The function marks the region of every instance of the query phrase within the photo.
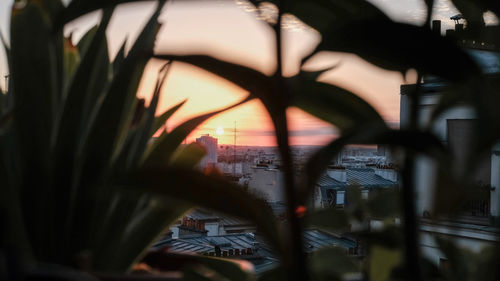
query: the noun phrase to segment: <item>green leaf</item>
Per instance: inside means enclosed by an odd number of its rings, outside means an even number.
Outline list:
[[[449,40],[421,27],[384,20],[361,20],[357,21],[350,21],[344,24],[333,24],[324,35],[323,41],[317,46],[316,51],[327,50],[353,53],[380,67],[405,73],[408,69],[415,68],[418,72],[433,74],[452,81],[462,81],[472,77],[477,77],[481,70],[465,52]]]
[[[77,44],[77,47],[81,56],[85,56],[85,55],[91,44],[91,43],[94,39],[95,34],[97,33],[98,27],[100,25],[95,25],[86,32],[82,37]],[[103,22],[102,19],[101,22]]]
[[[80,60],[80,56],[77,48],[73,45],[71,37],[67,38],[64,38],[64,67],[63,65],[65,76],[69,78],[73,76],[74,72],[77,67]]]
[[[47,160],[49,148],[48,144],[52,127],[52,113],[56,111],[55,105],[58,88],[56,84],[57,77],[55,77],[56,61],[54,57],[55,50],[51,40],[50,22],[46,18],[44,12],[38,5],[30,2],[24,8],[13,8],[11,27],[11,80],[10,86],[15,93],[14,100],[16,127],[22,155],[26,162],[34,160]],[[37,118],[27,118],[30,116],[37,116]]]
[[[102,74],[108,72],[109,64],[105,31],[112,15],[112,9],[104,12],[102,22],[92,38],[89,46],[70,81],[67,91],[63,96],[64,98],[60,115],[56,121],[53,138],[54,160],[54,166],[58,174],[55,178],[56,198],[60,203],[59,209],[56,214],[63,222],[54,231],[56,236],[63,234],[68,240],[71,236],[70,227],[75,209],[84,206],[76,206],[76,198],[79,193],[82,163],[78,161],[76,148],[82,143],[84,129],[89,121],[90,108],[105,85],[107,76]],[[69,246],[62,246],[68,249]]]
[[[448,280],[469,280],[468,277],[470,277],[473,272],[474,264],[474,260],[473,254],[466,249],[462,249],[458,247],[455,243],[443,237],[434,236],[440,250],[445,256],[448,260],[450,265],[450,271],[444,272],[450,279]]]
[[[56,21],[55,27],[60,28],[65,24],[81,16],[96,10],[112,7],[124,3],[146,1],[144,0],[72,0],[69,4],[63,11],[58,14]]]
[[[127,271],[136,262],[140,261],[145,255],[152,245],[162,235],[167,231],[169,226],[190,209],[192,205],[176,200],[161,198],[153,198],[147,201],[149,201],[147,206],[126,220],[126,224],[124,228],[120,228],[115,230],[111,230],[116,236],[110,237],[104,251],[99,255],[98,268],[102,270],[121,271]],[[115,211],[124,212],[123,207]],[[113,228],[117,226],[112,221]],[[137,202],[137,200],[132,200],[132,202]]]
[[[326,247],[318,250],[312,253],[309,263],[310,269],[313,275],[322,278],[333,278],[338,280],[342,280],[342,275],[348,273],[353,273],[360,272],[359,264],[352,258],[347,255],[345,249],[338,247]]]
[[[118,182],[120,185],[140,188],[143,190],[160,194],[188,202],[235,216],[255,223],[260,231],[265,235],[271,244],[280,254],[282,250],[282,240],[279,234],[272,210],[265,201],[245,191],[239,186],[228,182],[221,178],[213,176],[208,176],[196,171],[174,168],[154,170],[149,169],[140,171]]]
[[[146,149],[147,143],[151,140],[153,133],[153,127],[155,119],[156,108],[159,101],[161,91],[166,78],[168,74],[169,68],[170,63],[166,63],[159,72],[159,77],[157,78],[157,82],[155,88],[149,107],[146,109],[145,116],[138,129],[139,131],[136,137],[133,142],[127,158],[127,168],[134,168],[139,164]]]
[[[389,189],[376,190],[370,191],[370,196],[369,200],[365,203],[367,211],[371,217],[376,218],[380,218],[395,217],[399,215],[401,211],[400,198],[399,190],[395,188]]]
[[[121,65],[125,59],[125,49],[127,41],[124,41],[117,54],[116,55],[114,60],[112,64],[113,68],[113,76],[114,76],[118,73],[121,66]]]
[[[114,77],[93,121],[90,133],[87,138],[86,152],[88,171],[93,174],[90,178],[95,178],[109,167],[110,164],[118,154],[125,140],[125,137],[133,114],[136,92],[145,66],[149,58],[147,54],[151,52],[154,46],[155,39],[159,26],[157,22],[161,9],[166,2],[161,1],[156,10],[149,20],[137,39],[127,57],[121,65],[120,70]]]
[[[164,126],[168,119],[181,107],[185,104],[187,100],[183,100],[183,101],[177,104],[166,111],[159,116],[155,118],[153,125],[153,129],[152,130],[153,134],[157,132],[162,126]]]
[[[318,227],[323,229],[332,231],[337,232],[344,232],[349,230],[349,222],[348,217],[345,211],[332,208],[325,209],[321,209],[309,214],[305,218],[306,224],[314,227]]]
[[[63,55],[54,44],[53,35],[51,31],[51,24],[43,8],[36,2],[29,2],[22,7],[14,6],[12,11],[11,24],[10,82],[9,89],[13,98],[13,128],[15,136],[16,152],[19,156],[19,177],[22,181],[20,192],[22,196],[24,218],[29,219],[26,223],[27,232],[32,243],[35,256],[41,258],[54,253],[49,251],[54,245],[55,239],[50,233],[55,223],[52,214],[55,205],[52,187],[49,182],[50,156],[50,138],[53,128],[53,122],[56,110],[56,103],[60,94],[60,80],[57,54]]]
[[[167,134],[164,134],[158,138],[150,149],[144,155],[142,168],[158,168],[165,167],[166,164],[169,163],[173,153],[186,137],[199,125],[215,115],[240,105],[252,99],[248,97],[241,101],[235,104],[219,110],[198,116],[186,121]]]
[[[373,246],[370,248],[369,261],[369,272],[368,272],[370,280],[377,281],[384,281],[389,280],[393,270],[401,263],[402,258],[402,254],[400,250],[396,249],[388,249],[383,247],[377,246]]]
[[[182,146],[177,149],[172,156],[171,163],[172,166],[183,168],[194,168],[203,158],[206,154],[206,149],[198,143],[192,143],[185,146]]]

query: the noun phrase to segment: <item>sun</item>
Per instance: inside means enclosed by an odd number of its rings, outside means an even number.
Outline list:
[[[220,125],[218,128],[217,126],[216,133],[218,135],[223,135],[224,134],[224,130]]]

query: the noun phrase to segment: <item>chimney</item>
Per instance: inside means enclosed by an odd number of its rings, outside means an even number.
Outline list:
[[[331,178],[343,183],[347,182],[347,175],[345,167],[337,165],[329,165],[327,171],[327,175]]]
[[[432,23],[432,30],[435,34],[440,36],[441,34],[441,21],[439,20],[433,20]]]
[[[455,30],[453,29],[447,29],[446,32],[446,37],[453,37],[455,33]]]
[[[376,169],[375,168],[375,173],[376,175],[381,177],[392,182],[397,182],[398,180],[398,173],[394,168],[392,165],[378,165]]]
[[[462,24],[455,24],[455,30],[456,32],[460,32],[464,30],[464,25]]]

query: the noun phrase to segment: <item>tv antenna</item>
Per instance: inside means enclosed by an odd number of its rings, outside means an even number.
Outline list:
[[[234,135],[233,152],[233,177],[235,177],[235,172],[236,168],[235,170],[236,164],[236,121],[234,121]]]

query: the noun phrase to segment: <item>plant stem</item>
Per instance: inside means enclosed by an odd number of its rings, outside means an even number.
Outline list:
[[[281,25],[282,21],[282,14],[285,9],[286,1],[278,1],[279,13],[275,27],[277,68],[275,74],[275,88],[276,98],[281,99],[278,103],[278,112],[273,116],[277,140],[285,177],[285,191],[287,206],[287,210],[289,238],[286,252],[290,254],[291,259],[287,257],[286,270],[288,276],[288,280],[307,281],[308,279],[305,256],[303,248],[302,226],[295,212],[298,203],[296,190],[294,180],[294,176],[288,131],[286,109],[288,105],[288,91],[285,82],[283,78],[282,41]]]
[[[405,238],[405,251],[407,267],[408,280],[414,281],[418,281],[422,280],[420,261],[418,246],[419,245],[417,219],[415,212],[415,189],[414,184],[415,154],[408,150],[406,153],[403,174],[403,188],[402,192],[403,198],[404,222],[403,222]],[[415,91],[410,92],[410,121],[408,125],[410,130],[418,130],[418,108],[419,98],[418,94],[421,84],[422,76],[419,72],[418,76]]]

